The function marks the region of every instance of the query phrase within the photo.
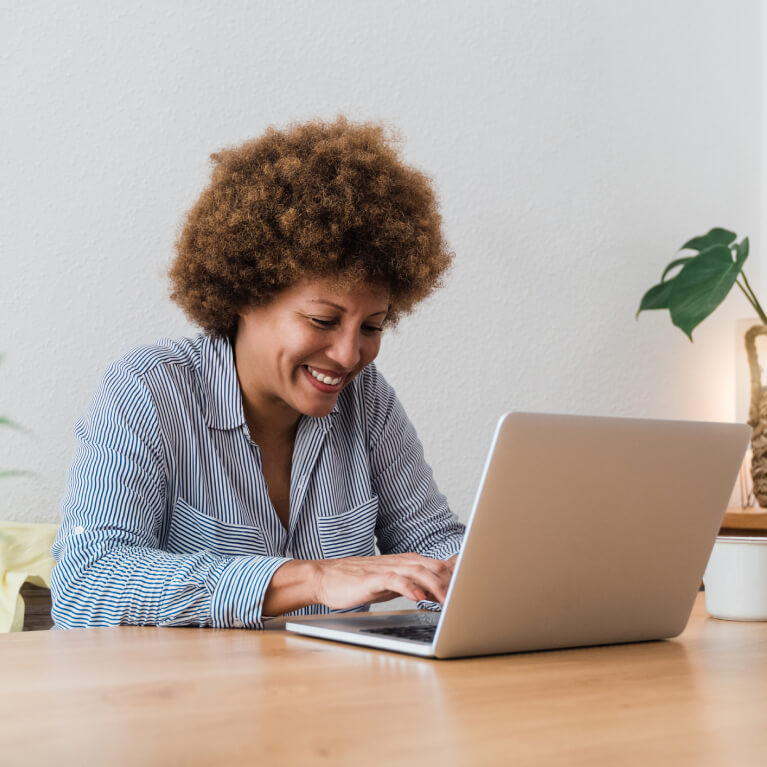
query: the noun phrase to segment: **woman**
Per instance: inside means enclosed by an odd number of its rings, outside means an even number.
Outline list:
[[[167,340],[129,352],[108,369],[87,412],[76,424],[77,450],[68,475],[62,525],[52,550],[57,563],[52,575],[53,616],[58,628],[131,624],[263,628],[263,617],[357,609],[398,596],[438,603],[444,599],[464,530],[436,487],[417,437],[393,391],[373,365],[384,330],[436,288],[450,261],[434,194],[427,177],[402,162],[380,125],[317,121],[266,132],[262,137],[214,155],[213,179],[185,220],[170,273],[173,298],[205,332],[191,339]]]

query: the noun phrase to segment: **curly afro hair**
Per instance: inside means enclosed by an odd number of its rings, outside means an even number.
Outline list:
[[[271,127],[260,137],[210,155],[214,165],[211,182],[188,214],[175,245],[177,255],[170,268],[171,298],[182,307],[190,319],[212,335],[234,336],[239,311],[259,304],[307,276],[337,279],[340,284],[351,284],[360,280],[385,286],[390,292],[389,325],[438,287],[453,258],[442,235],[437,199],[428,176],[402,162],[395,148],[396,141],[378,123],[352,123],[340,115],[334,122],[314,121],[291,125],[284,131]]]

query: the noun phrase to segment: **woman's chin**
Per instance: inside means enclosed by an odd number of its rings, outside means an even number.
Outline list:
[[[321,418],[327,416],[332,411],[335,406],[337,398],[333,396],[332,401],[319,403],[306,403],[306,406],[301,408],[300,411],[303,415],[314,418]]]

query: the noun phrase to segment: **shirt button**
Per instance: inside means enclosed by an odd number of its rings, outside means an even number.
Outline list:
[[[238,618],[234,618],[233,624],[236,628],[240,628],[243,626],[243,622]]]
[[[84,531],[85,530],[83,526],[77,526],[75,527],[73,532],[78,535],[83,533]]]

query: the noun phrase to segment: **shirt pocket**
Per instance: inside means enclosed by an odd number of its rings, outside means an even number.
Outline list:
[[[261,530],[252,526],[221,522],[194,508],[184,500],[179,498],[173,510],[166,547],[168,552],[181,554],[192,553],[205,550],[224,555],[237,556],[267,555],[266,545]]]
[[[363,504],[340,514],[318,515],[317,522],[321,546],[324,558],[335,558],[357,556],[375,556],[375,530],[378,512],[378,498],[375,496]]]

